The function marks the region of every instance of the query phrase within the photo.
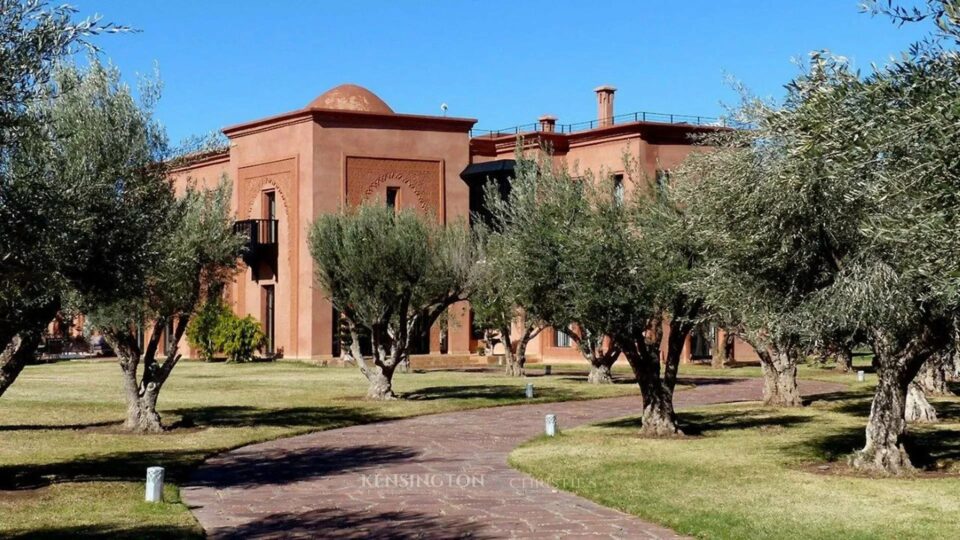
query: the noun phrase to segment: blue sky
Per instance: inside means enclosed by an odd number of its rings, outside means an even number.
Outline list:
[[[138,27],[142,33],[101,38],[96,41],[130,81],[158,64],[165,90],[158,112],[173,141],[243,121],[300,108],[327,89],[343,82],[357,83],[374,91],[398,112],[439,115],[441,102],[449,103],[449,115],[480,119],[477,127],[491,129],[532,122],[541,114],[552,113],[564,124],[595,118],[594,87],[605,83],[617,86],[616,113],[644,111],[717,116],[735,98],[725,81],[725,74],[735,76],[760,96],[780,97],[783,84],[797,72],[791,59],[804,58],[811,49],[827,49],[847,57],[866,72],[872,62],[882,63],[922,35],[927,25],[898,28],[887,19],[858,13],[859,0],[646,0],[590,2],[523,0],[402,1],[182,0],[72,0],[82,14],[101,13],[106,20]]]

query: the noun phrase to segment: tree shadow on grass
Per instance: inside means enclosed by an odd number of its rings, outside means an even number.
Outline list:
[[[520,386],[502,385],[464,385],[462,386],[437,386],[424,388],[404,394],[403,398],[411,401],[447,399],[485,399],[512,402],[524,397],[525,388]],[[543,388],[537,387],[534,395],[539,398],[549,398],[557,401],[576,399],[580,394],[569,390],[554,388]]]
[[[22,424],[0,425],[0,432],[19,431],[48,430],[58,431],[65,430],[78,430],[122,425],[121,419],[116,420],[73,424],[52,424],[48,425],[38,424]]]
[[[810,404],[818,408],[822,407],[834,412],[848,415],[865,420],[869,417],[874,393],[870,390],[860,390],[823,394],[811,397]],[[938,418],[943,421],[953,422],[960,419],[960,402],[941,398],[937,396],[930,396],[929,400],[937,412]]]
[[[142,481],[147,467],[157,465],[165,466],[167,477],[173,480],[185,478],[187,471],[199,464],[207,456],[208,452],[199,450],[169,450],[167,451],[147,451],[117,452],[105,454],[72,457],[69,461],[38,464],[21,464],[0,466],[0,490],[16,490],[33,489],[61,482],[113,481]]]
[[[41,463],[21,463],[0,466],[0,490],[21,490],[38,488],[57,482],[108,481],[142,481],[147,467],[160,464],[166,468],[167,477],[175,481],[185,480],[190,471],[217,450],[201,449],[144,450],[77,455],[64,462]],[[351,407],[303,407],[280,409],[264,409],[242,406],[213,406],[175,409],[162,412],[167,422],[179,416],[180,420],[169,425],[174,428],[250,427],[254,426],[301,427],[305,430],[318,429],[372,422],[386,419],[374,411]],[[122,434],[131,438],[177,437],[177,428],[167,433],[156,435]],[[69,426],[74,430],[98,426],[102,423]],[[35,429],[67,429],[60,426],[36,426]]]
[[[960,401],[947,400],[937,397],[932,397],[930,400],[936,411],[938,417],[941,421],[950,422],[956,422],[960,421]]]
[[[754,429],[783,428],[799,425],[811,421],[810,417],[801,415],[794,415],[779,411],[753,410],[743,411],[687,412],[678,412],[678,426],[686,435],[697,436],[707,435],[712,432]],[[641,429],[641,417],[630,417],[596,424],[600,427],[619,429]]]
[[[960,460],[960,430],[932,426],[928,427],[911,424],[908,432],[904,437],[904,445],[913,465],[921,469],[930,470],[938,468],[938,464],[946,465]],[[798,445],[786,446],[783,451],[808,460],[812,455],[818,460],[828,462],[844,461],[854,452],[863,448],[865,444],[865,426],[852,426],[844,428],[835,429],[830,432],[812,437]]]
[[[351,425],[372,422],[385,419],[382,415],[371,409],[344,406],[296,407],[271,409],[246,406],[205,406],[168,410],[161,413],[180,416],[181,420],[174,427],[248,427],[259,426],[282,427],[309,427],[324,428],[332,426]]]
[[[200,539],[205,538],[199,530],[187,527],[166,525],[147,525],[126,527],[102,525],[45,527],[27,530],[14,530],[5,532],[3,538],[14,540],[50,540],[67,538],[76,539],[108,538],[119,540],[182,539]]]
[[[612,376],[613,385],[635,385],[637,382],[635,377],[627,375],[619,375],[615,373]],[[567,373],[560,374],[559,380],[581,383],[586,383],[588,378],[588,373],[585,372],[583,375],[578,375]]]
[[[219,539],[274,538],[300,537],[307,538],[337,538],[354,540],[373,538],[390,540],[443,539],[468,538],[478,540],[493,538],[492,534],[485,532],[481,523],[460,518],[433,515],[411,510],[385,511],[355,511],[343,509],[322,509],[300,513],[278,513],[229,529],[218,529],[211,531],[210,537]]]
[[[809,396],[805,403],[819,409],[826,409],[838,413],[845,414],[859,418],[865,418],[869,416],[870,409],[874,393],[872,390],[864,389],[853,391],[849,390],[837,392],[831,392]]]
[[[56,463],[0,466],[0,489],[7,490],[33,489],[58,482],[119,481],[143,481],[147,466],[164,465],[167,479],[176,483],[185,483],[189,478],[192,484],[222,486],[281,484],[333,474],[339,474],[367,467],[415,457],[416,452],[408,447],[365,445],[344,448],[314,447],[294,450],[266,449],[253,452],[224,454],[211,460],[211,467],[200,470],[193,479],[190,474],[210,455],[208,450],[151,451],[114,453],[92,456],[79,456],[69,461]]]
[[[167,428],[173,431],[184,428],[239,427],[267,426],[272,427],[314,427],[319,428],[366,423],[387,419],[372,409],[341,406],[273,408],[262,408],[247,406],[203,406],[195,407],[159,410]],[[122,423],[122,417],[115,420],[84,423],[43,425],[39,424],[24,424],[0,425],[0,431],[61,430],[81,430],[114,426],[119,427]],[[139,437],[139,434],[130,433],[130,437]]]

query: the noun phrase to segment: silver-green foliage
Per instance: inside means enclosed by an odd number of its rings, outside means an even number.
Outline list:
[[[157,431],[161,429],[159,416],[156,412],[156,401],[162,387],[180,358],[177,348],[193,314],[203,301],[220,295],[224,285],[236,271],[245,238],[234,231],[231,204],[231,184],[225,178],[215,189],[201,189],[189,184],[183,195],[174,201],[165,220],[156,224],[157,233],[153,240],[158,255],[142,280],[137,283],[138,293],[111,304],[102,305],[89,314],[95,325],[105,336],[119,357],[128,405],[127,427],[138,431]],[[150,327],[150,339],[143,345],[136,332],[144,323]],[[166,338],[165,358],[161,361],[158,356],[162,338]]]
[[[813,55],[809,69],[787,85],[788,97],[781,107],[750,100],[740,112],[752,129],[724,134],[713,141],[721,147],[717,152],[698,154],[684,171],[683,200],[709,261],[708,271],[693,283],[713,308],[733,312],[737,318],[775,344],[802,345],[824,335],[866,334],[878,355],[880,383],[868,434],[867,453],[877,466],[896,473],[906,461],[904,452],[896,450],[902,427],[902,403],[907,385],[925,359],[947,343],[949,322],[958,310],[960,235],[956,216],[960,214],[960,57],[955,51],[928,44],[863,78],[840,59],[821,52]]]
[[[30,85],[30,92],[20,87],[12,99],[22,99],[17,92],[30,94],[22,103],[3,103],[6,119],[0,129],[0,219],[5,231],[0,237],[0,384],[0,393],[12,382],[26,358],[32,355],[42,328],[67,304],[84,311],[102,302],[113,302],[136,293],[136,287],[157,252],[150,251],[157,222],[165,221],[172,195],[163,167],[157,163],[166,155],[166,139],[151,113],[156,86],[148,82],[141,91],[142,101],[135,100],[115,69],[101,65],[94,57],[86,70],[67,65],[45,67],[42,73],[25,75],[15,85]],[[35,77],[46,82],[39,88]],[[40,65],[47,66],[55,56]]]
[[[464,223],[444,225],[408,210],[395,211],[380,203],[368,202],[338,213],[320,215],[311,227],[309,239],[311,254],[315,263],[316,281],[335,307],[350,322],[352,332],[366,333],[371,337],[374,366],[369,368],[359,352],[359,339],[353,339],[354,354],[365,376],[371,379],[371,397],[380,398],[392,397],[390,380],[397,365],[408,357],[411,345],[453,304],[467,298],[472,287],[476,261],[473,237]]]

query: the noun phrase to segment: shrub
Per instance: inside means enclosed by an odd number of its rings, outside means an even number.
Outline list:
[[[238,317],[229,312],[225,317],[222,317],[214,332],[214,344],[216,348],[224,352],[230,362],[245,362],[252,361],[254,351],[263,347],[266,343],[266,337],[259,322],[249,315],[242,318]]]
[[[226,318],[233,317],[232,313],[219,297],[206,302],[194,316],[191,320],[186,330],[186,334],[189,344],[197,350],[201,359],[208,362],[212,361],[215,353],[219,351],[215,338],[217,328]]]

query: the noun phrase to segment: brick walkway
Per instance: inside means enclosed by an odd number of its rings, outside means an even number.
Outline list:
[[[243,447],[208,460],[181,491],[183,499],[211,538],[390,538],[397,539],[470,538],[679,538],[674,532],[544,485],[507,466],[507,454],[519,444],[543,432],[544,414],[555,413],[562,428],[640,413],[640,396],[586,401],[501,407],[432,415],[320,432]],[[696,388],[676,393],[675,402],[678,407],[760,399],[761,380],[747,380],[700,380]],[[804,381],[800,387],[807,394],[840,390],[842,385]]]

